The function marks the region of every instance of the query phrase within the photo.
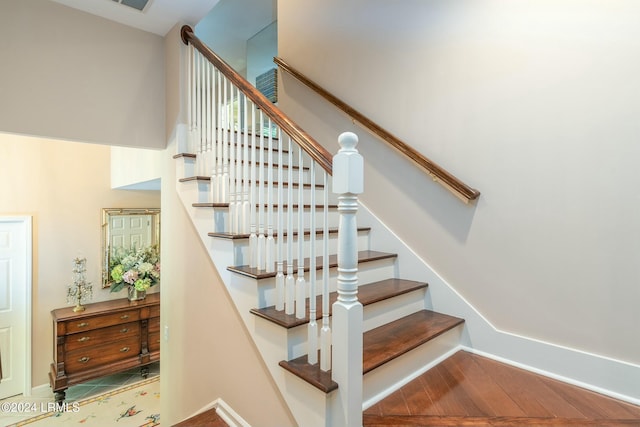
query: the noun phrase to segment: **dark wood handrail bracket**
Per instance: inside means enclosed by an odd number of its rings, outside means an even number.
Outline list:
[[[303,150],[309,154],[313,160],[317,162],[327,173],[332,174],[332,156],[327,150],[272,104],[267,98],[201,41],[194,33],[193,29],[189,25],[184,25],[181,29],[181,37],[183,42],[188,45],[190,43],[219,70],[222,74],[245,94],[253,103],[288,135],[301,146]]]
[[[478,198],[481,193],[477,190],[470,187],[435,163],[384,129],[362,114],[335,96],[324,89],[297,70],[292,67],[279,57],[275,57],[274,62],[279,66],[281,70],[285,71],[351,117],[369,131],[374,134],[406,156],[429,174],[433,180],[441,184],[466,204]]]

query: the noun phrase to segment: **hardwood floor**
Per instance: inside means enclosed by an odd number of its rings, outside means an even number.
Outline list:
[[[217,414],[215,409],[211,409],[181,422],[173,426],[176,427],[229,427]]]
[[[382,426],[550,426],[640,426],[640,407],[623,402],[580,388],[466,352],[460,351],[364,412],[364,425],[369,427]]]

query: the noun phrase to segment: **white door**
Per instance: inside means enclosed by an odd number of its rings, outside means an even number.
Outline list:
[[[0,356],[2,371],[2,378],[0,382],[0,399],[15,395],[25,393],[29,394],[30,390],[25,389],[28,374],[26,370],[30,357],[27,346],[30,339],[30,320],[28,316],[30,300],[31,274],[31,218],[0,217]]]
[[[111,217],[110,231],[111,241],[111,246],[112,250],[119,247],[130,248],[138,248],[145,247],[151,244],[151,215],[116,215]]]

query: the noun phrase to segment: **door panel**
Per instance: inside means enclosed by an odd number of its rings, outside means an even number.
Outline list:
[[[25,392],[27,358],[30,359],[27,353],[27,341],[30,337],[30,332],[27,328],[28,321],[27,316],[29,301],[27,297],[30,284],[30,275],[26,267],[31,265],[30,241],[31,237],[25,219],[11,219],[0,217],[0,356],[2,371],[2,378],[0,382],[0,398],[4,398]]]
[[[125,215],[121,216],[116,216],[112,217],[110,226],[111,244],[111,248],[117,248],[121,247],[128,248],[139,248],[147,246],[151,244],[151,230],[150,223],[152,218],[148,215]]]

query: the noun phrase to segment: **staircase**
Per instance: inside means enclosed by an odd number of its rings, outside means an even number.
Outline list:
[[[319,363],[309,364],[305,345],[309,316],[310,300],[306,298],[304,318],[277,309],[274,302],[276,273],[260,270],[245,263],[249,256],[249,234],[215,230],[216,224],[228,224],[229,203],[204,202],[210,193],[211,178],[194,175],[196,156],[192,153],[181,153],[175,156],[184,174],[177,184],[177,189],[198,230],[216,265],[223,275],[234,301],[268,366],[300,425],[333,425],[331,409],[335,404],[333,392],[340,387],[332,378],[332,371],[322,371]],[[372,250],[370,243],[373,227],[360,225],[358,229],[358,299],[364,307],[363,363],[363,408],[371,406],[406,382],[455,350],[459,344],[464,320],[428,309],[428,283],[397,277],[398,259],[397,254]],[[333,292],[329,296],[330,309],[339,296],[335,290],[338,262],[336,242],[338,227],[337,203],[328,207],[335,213],[328,228],[331,251],[329,262]],[[314,315],[315,320],[323,319],[322,296],[315,295],[316,304],[319,308]],[[309,242],[312,231],[308,229],[301,233],[294,233],[293,239]],[[310,261],[307,256],[302,262],[305,272],[309,273]],[[313,234],[320,236],[325,232],[318,228]],[[294,271],[298,270],[297,259],[294,263]]]
[[[371,247],[374,235],[384,226],[357,201],[362,171],[353,136],[341,137],[342,148],[332,163],[314,141],[301,143],[298,129],[270,114],[271,103],[254,105],[260,98],[235,77],[228,77],[223,63],[210,64],[210,55],[201,58],[192,45],[204,52],[208,50],[191,34],[189,74],[189,124],[178,131],[179,146],[188,149],[175,155],[178,174],[177,191],[270,372],[300,426],[362,425],[362,412],[458,349],[465,320],[433,311],[428,286],[420,277],[402,277],[398,254]],[[356,209],[359,213],[358,226],[355,220]],[[330,190],[340,190],[337,198]]]

